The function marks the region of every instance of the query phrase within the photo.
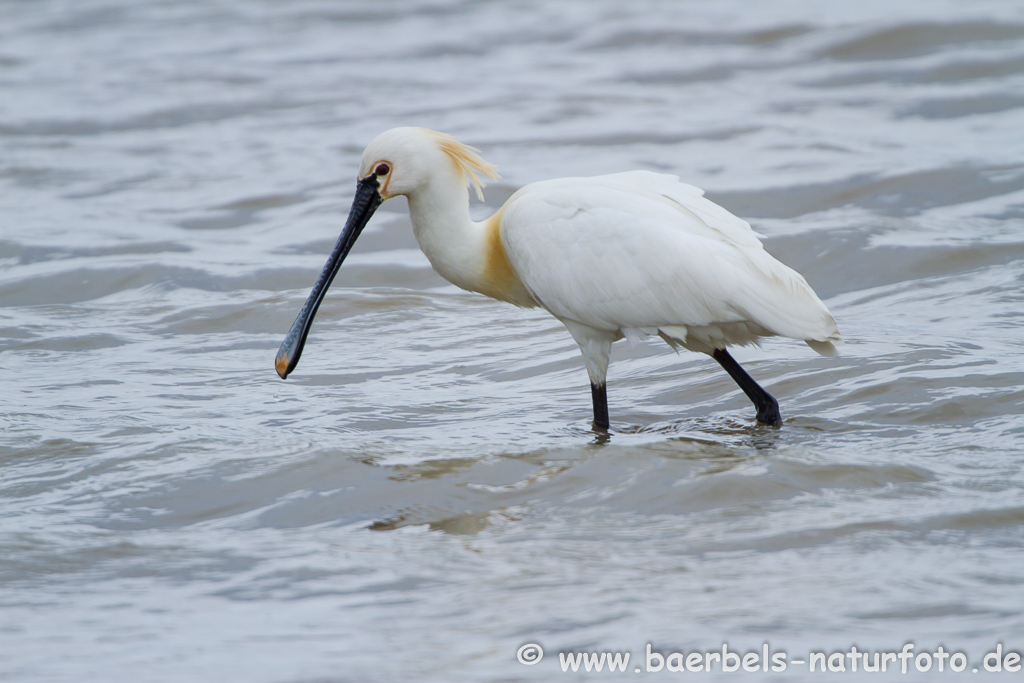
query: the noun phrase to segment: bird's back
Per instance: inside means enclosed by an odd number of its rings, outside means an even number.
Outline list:
[[[731,344],[747,344],[765,336],[778,335],[807,340],[818,353],[835,353],[831,343],[840,337],[833,318],[802,276],[767,254],[756,234],[747,223],[705,198],[700,189],[679,182],[675,176],[636,171],[588,178],[567,178],[528,184],[509,199],[502,214],[501,236],[511,263],[532,295],[557,317],[609,332],[657,333],[692,350],[705,351]]]

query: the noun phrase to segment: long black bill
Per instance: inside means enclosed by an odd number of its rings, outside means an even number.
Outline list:
[[[306,302],[290,329],[276,356],[275,369],[283,380],[293,371],[298,362],[315,315],[319,306],[345,258],[372,215],[382,202],[379,192],[379,182],[373,174],[357,182],[356,194],[345,226],[336,244]]]

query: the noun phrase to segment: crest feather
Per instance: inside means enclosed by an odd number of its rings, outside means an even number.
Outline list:
[[[432,130],[426,130],[443,152],[449,157],[465,178],[473,187],[479,200],[484,201],[482,190],[484,186],[481,177],[492,179],[500,178],[496,166],[487,162],[478,154],[479,150],[460,142],[452,136]]]

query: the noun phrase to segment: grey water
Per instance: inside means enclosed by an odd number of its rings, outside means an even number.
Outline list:
[[[724,672],[640,673],[648,643],[659,653],[772,649],[798,661],[811,652],[961,650],[978,669],[987,651],[1024,649],[1024,4],[986,0],[822,3],[411,0],[406,2],[13,0],[0,6],[0,679],[14,681],[488,681],[736,677]],[[401,198],[384,203],[346,263],[323,305],[297,371],[284,383],[273,372],[274,355],[344,223],[363,145],[395,125],[426,126],[459,136],[502,171],[472,212],[482,218],[531,180],[643,168],[677,175],[753,225],[773,255],[803,273],[833,312],[846,339],[838,358],[820,358],[798,341],[774,340],[733,354],[782,403],[783,429],[758,427],[750,403],[711,359],[655,344],[616,344],[609,378],[610,438],[592,432],[587,376],[576,346],[557,320],[459,290],[438,278],[417,248]],[[562,673],[558,652],[631,652],[627,673]],[[743,679],[804,680],[809,669],[793,663],[784,673],[737,673]],[[516,654],[526,644],[542,645],[544,659],[524,666]]]

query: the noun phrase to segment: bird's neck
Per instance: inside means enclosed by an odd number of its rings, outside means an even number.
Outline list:
[[[479,255],[484,241],[481,226],[470,219],[467,188],[456,183],[454,178],[433,176],[427,185],[408,195],[408,202],[414,234],[421,248],[436,272],[447,280],[460,287],[472,290],[480,275]]]
[[[486,221],[475,222],[470,219],[468,191],[464,179],[438,174],[424,187],[407,196],[415,238],[436,272],[458,287],[522,306],[536,306],[536,302],[523,285],[510,263],[500,236],[501,209]]]

